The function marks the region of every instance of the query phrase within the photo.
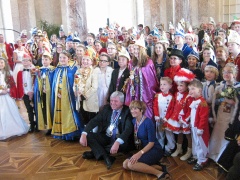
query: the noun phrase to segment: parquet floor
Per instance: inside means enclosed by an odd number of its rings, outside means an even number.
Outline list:
[[[107,170],[103,162],[101,161],[89,160],[85,160],[81,157],[83,152],[90,148],[83,147],[77,142],[70,142],[54,139],[44,134],[47,133],[43,131],[30,134],[30,133],[20,137],[14,137],[0,142],[0,180],[76,180],[152,180],[157,178],[155,176],[123,170],[122,163],[126,157],[123,155],[116,155],[118,156],[114,164],[110,170]],[[172,179],[179,180],[207,180],[224,179],[224,174],[218,173],[216,165],[213,162],[201,172],[196,172],[192,170],[192,166],[188,165],[186,162],[182,162],[179,158],[164,158],[163,162],[167,164],[168,169],[172,176]],[[26,112],[22,101],[18,103],[20,107],[20,111],[26,121],[28,121]]]

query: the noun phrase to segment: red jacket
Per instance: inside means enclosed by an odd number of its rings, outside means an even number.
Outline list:
[[[8,58],[8,63],[11,69],[12,70],[13,70],[14,64],[13,59],[12,61],[13,55],[13,50],[11,45],[5,42],[6,43],[4,43],[6,47],[6,51]]]

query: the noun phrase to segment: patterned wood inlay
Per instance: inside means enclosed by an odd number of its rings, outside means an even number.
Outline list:
[[[24,135],[20,137],[13,137],[3,141],[0,141],[0,179],[3,180],[46,180],[91,180],[145,180],[153,180],[157,178],[155,176],[135,172],[127,171],[122,168],[122,162],[127,158],[126,155],[118,154],[115,162],[110,170],[107,170],[103,161],[89,160],[84,160],[82,157],[82,153],[87,150],[89,150],[89,148],[81,146],[78,141],[70,142],[54,139],[50,136],[45,136],[46,131],[41,131],[30,134]],[[180,160],[179,157],[174,158],[170,157],[168,158],[163,158],[162,162],[166,164],[171,175],[172,179],[179,180],[223,180],[226,176],[218,172],[216,165],[212,161],[203,171],[197,172],[192,170],[192,165],[188,165],[187,163]],[[23,102],[17,101],[21,113],[26,121],[28,121],[26,111]]]

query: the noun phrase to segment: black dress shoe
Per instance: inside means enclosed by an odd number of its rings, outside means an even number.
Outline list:
[[[47,136],[51,135],[52,129],[49,129],[45,135]]]
[[[83,153],[82,158],[85,159],[94,159],[95,158],[93,152],[91,151],[87,151]]]
[[[193,164],[197,163],[197,159],[196,159],[192,157],[188,159],[187,162],[189,164]]]
[[[107,167],[107,169],[110,169],[116,158],[114,157],[113,157],[106,155],[104,158],[105,163]]]
[[[159,162],[156,164],[159,165],[161,168],[162,166],[162,172],[167,172],[167,168],[166,165],[164,165]]]
[[[193,170],[197,171],[201,171],[203,168],[203,166],[197,163],[196,163],[194,167],[193,166]]]
[[[35,124],[31,124],[28,132],[33,133],[35,128]]]

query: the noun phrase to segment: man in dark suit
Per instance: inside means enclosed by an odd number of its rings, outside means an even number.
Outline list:
[[[115,154],[119,152],[127,152],[133,149],[134,145],[133,136],[133,125],[131,121],[132,119],[129,108],[124,105],[124,93],[116,91],[110,96],[110,105],[105,105],[102,111],[98,112],[100,113],[92,119],[90,121],[86,126],[81,136],[80,140],[80,144],[84,146],[89,146],[91,149],[91,151],[87,151],[83,153],[83,159],[91,159],[95,158],[98,160],[103,158],[108,169],[110,169],[115,159],[108,154]],[[97,133],[93,133],[92,131],[95,127],[99,127]]]

